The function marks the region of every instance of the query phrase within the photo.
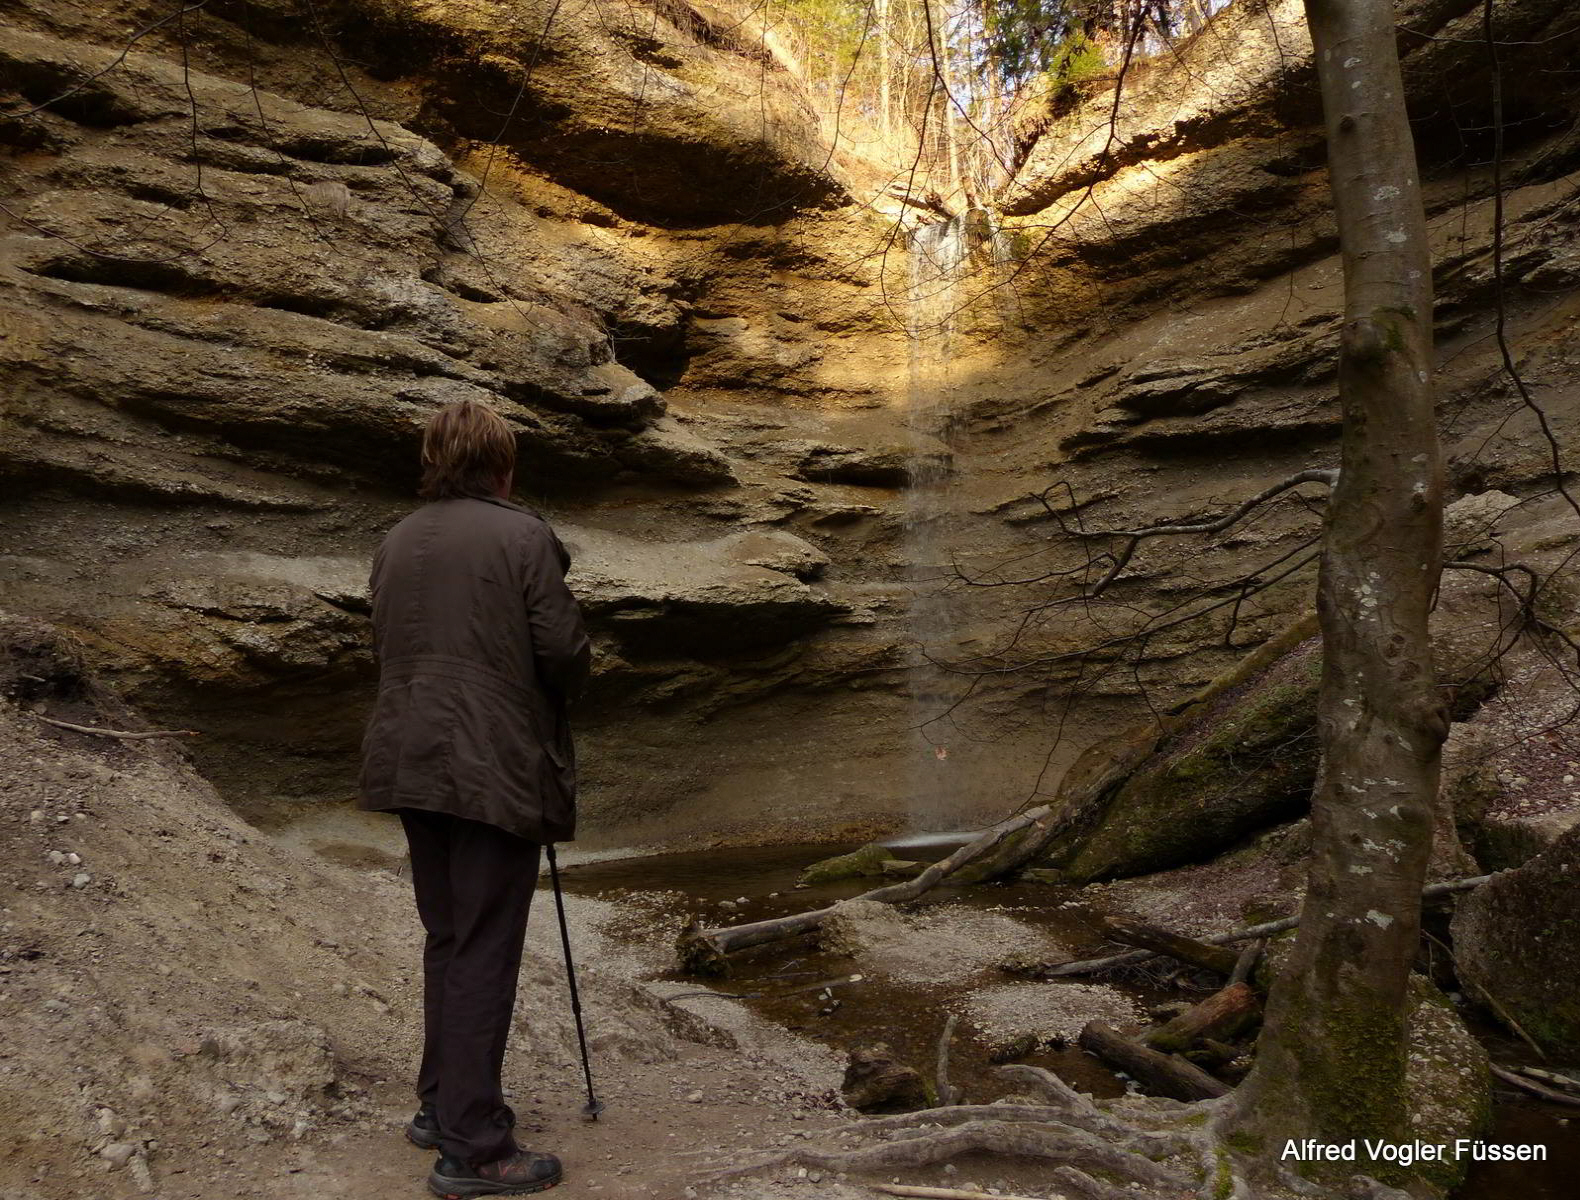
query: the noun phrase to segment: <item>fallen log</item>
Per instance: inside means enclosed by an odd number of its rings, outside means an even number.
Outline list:
[[[1516,1072],[1541,1083],[1572,1094],[1580,1094],[1580,1080],[1569,1075],[1533,1067],[1518,1067]]]
[[[1079,1035],[1079,1045],[1113,1067],[1124,1072],[1155,1094],[1183,1101],[1196,1101],[1216,1098],[1228,1094],[1229,1087],[1200,1068],[1176,1055],[1159,1052],[1120,1034],[1105,1024],[1094,1021],[1088,1023]]]
[[[1245,982],[1235,982],[1224,987],[1177,1017],[1150,1031],[1142,1038],[1143,1044],[1164,1052],[1182,1052],[1201,1040],[1228,1040],[1255,1021],[1261,1011],[1256,992]]]
[[[1195,1064],[1211,1071],[1216,1071],[1243,1057],[1244,1051],[1232,1045],[1208,1038],[1198,1041],[1192,1049],[1184,1053],[1184,1057]]]
[[[1103,928],[1111,939],[1165,956],[1227,977],[1234,971],[1238,957],[1236,952],[1128,918],[1107,915],[1102,922]]]
[[[1053,978],[1091,973],[1148,962],[1161,956],[1153,950],[1135,950],[1100,958],[1039,965],[1020,963],[1015,966],[1012,973],[1030,975],[1040,978]],[[1298,915],[1259,924],[1230,932],[1208,935],[1198,940],[1214,946],[1228,945],[1248,940],[1265,938],[1296,928],[1301,921]],[[1488,874],[1430,885],[1422,893],[1423,902],[1446,895],[1475,888],[1489,881],[1495,874]]]
[[[834,905],[817,910],[745,924],[702,929],[694,923],[681,934],[676,948],[684,968],[698,974],[716,974],[724,971],[728,953],[816,930],[834,910]],[[883,886],[862,894],[857,899],[894,904],[915,899],[988,852],[1010,835],[1048,819],[1050,807],[1040,806],[998,824],[910,880]]]

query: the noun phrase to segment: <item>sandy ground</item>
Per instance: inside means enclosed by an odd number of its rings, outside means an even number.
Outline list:
[[[402,1139],[418,1045],[418,930],[404,878],[376,860],[347,862],[271,838],[232,814],[171,741],[115,741],[47,727],[7,700],[0,704],[0,1046],[0,1200],[90,1200],[421,1196],[432,1157]],[[579,1072],[548,892],[539,893],[506,1075],[528,1144],[561,1154],[568,1178],[555,1195],[681,1199],[691,1194],[775,1198],[871,1194],[785,1168],[714,1190],[702,1177],[752,1151],[794,1145],[849,1119],[836,1101],[841,1063],[829,1052],[722,1003],[704,1017],[662,1004],[640,977],[653,966],[599,931],[621,914],[601,901],[570,898],[599,1086],[609,1109],[596,1124],[582,1120]],[[141,727],[136,715],[61,701],[48,710],[90,724]]]

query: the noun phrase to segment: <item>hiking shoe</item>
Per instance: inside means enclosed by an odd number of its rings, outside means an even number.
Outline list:
[[[420,1148],[427,1150],[438,1150],[442,1140],[435,1109],[430,1106],[423,1106],[405,1127],[405,1135],[409,1141]]]
[[[435,1108],[430,1105],[423,1105],[412,1119],[405,1127],[405,1134],[409,1141],[420,1148],[427,1150],[440,1150],[442,1138]],[[505,1106],[505,1112],[508,1124],[513,1128],[516,1124],[516,1117],[514,1112],[509,1106]]]
[[[473,1197],[532,1194],[548,1190],[562,1181],[561,1163],[555,1155],[527,1150],[519,1150],[506,1157],[473,1167],[452,1156],[440,1157],[428,1179],[429,1189],[443,1200],[468,1200]]]

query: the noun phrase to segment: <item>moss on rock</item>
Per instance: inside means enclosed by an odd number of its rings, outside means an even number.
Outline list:
[[[1415,1002],[1408,1025],[1406,1088],[1412,1137],[1428,1143],[1452,1145],[1456,1139],[1482,1136],[1490,1129],[1492,1113],[1491,1085],[1487,1053],[1462,1022],[1445,996],[1422,976],[1411,978]],[[1450,1155],[1445,1161],[1420,1163],[1420,1172],[1429,1183],[1445,1192],[1461,1183],[1466,1164]]]
[[[1049,860],[1073,882],[1122,877],[1163,869],[1207,858],[1255,831],[1300,814],[1308,803],[1317,766],[1316,704],[1321,665],[1319,641],[1306,636],[1257,673],[1243,673],[1204,698],[1176,720],[1148,761],[1117,788],[1096,819]]]
[[[815,886],[855,878],[877,876],[885,874],[885,864],[894,861],[892,853],[889,849],[877,843],[870,843],[852,852],[818,861],[807,868],[798,879],[797,886]]]
[[[1564,1059],[1580,1056],[1580,825],[1563,834],[1551,847],[1519,868],[1499,875],[1463,899],[1453,922],[1456,956],[1462,977],[1474,999],[1490,997],[1548,1051]]]

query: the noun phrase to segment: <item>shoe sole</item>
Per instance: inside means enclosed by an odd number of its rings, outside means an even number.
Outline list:
[[[439,1150],[443,1140],[437,1131],[427,1131],[411,1122],[405,1126],[405,1136],[410,1143],[423,1150]]]
[[[496,1184],[480,1179],[458,1179],[441,1176],[434,1172],[428,1177],[428,1185],[431,1192],[442,1200],[472,1200],[477,1197],[523,1195],[539,1193],[550,1189],[562,1182],[562,1173],[533,1184]]]

